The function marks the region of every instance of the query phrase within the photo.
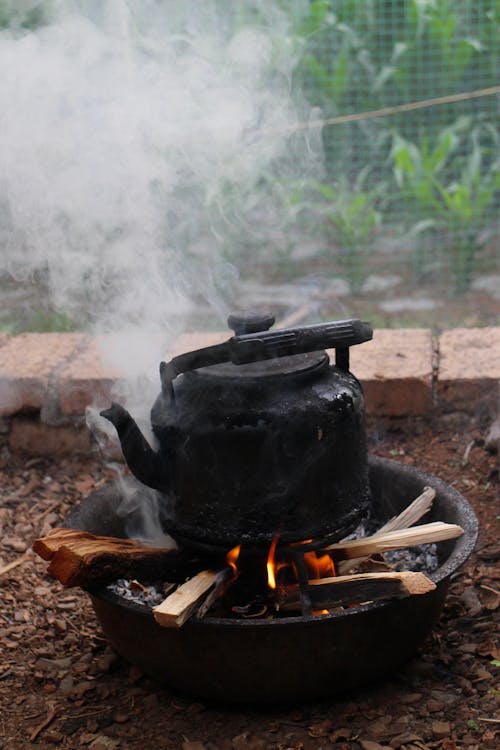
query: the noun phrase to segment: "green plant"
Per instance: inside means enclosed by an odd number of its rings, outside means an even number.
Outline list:
[[[61,332],[71,332],[76,330],[76,324],[66,313],[59,311],[38,310],[34,312],[24,320],[18,319],[14,321],[10,321],[5,324],[3,330],[14,335],[24,332],[44,333]]]
[[[0,0],[0,30],[7,28],[24,31],[35,29],[45,24],[52,5],[51,0],[24,0],[24,2],[17,0]]]
[[[468,134],[470,123],[469,118],[460,118],[455,124],[442,130],[434,144],[425,138],[420,145],[408,141],[398,134],[394,136],[391,158],[396,182],[401,191],[401,199],[406,206],[408,215],[416,218],[410,231],[417,239],[417,252],[422,251],[423,244],[438,233],[448,239],[443,245],[450,248],[451,264],[455,279],[455,291],[459,293],[465,291],[470,283],[480,242],[481,231],[500,194],[500,160],[489,162],[489,152],[481,145],[482,127],[475,127],[467,143],[463,133]],[[488,134],[498,143],[499,137],[495,130],[488,126]]]
[[[303,193],[297,193],[294,197],[295,202],[303,201],[302,208],[309,209],[316,225],[332,239],[338,251],[337,259],[354,293],[360,290],[366,278],[367,270],[368,249],[381,220],[381,214],[377,207],[380,197],[379,191],[363,189],[367,176],[367,171],[363,171],[351,185],[343,176],[332,186],[318,182],[308,182],[307,187],[308,198],[304,201]]]
[[[302,42],[303,52],[296,69],[295,80],[311,104],[321,107],[326,117],[376,109],[496,85],[499,78],[500,0],[387,0],[358,2],[354,0],[315,0],[310,3],[302,3],[303,14],[294,16],[294,32]],[[388,147],[385,134],[396,129],[405,139],[418,142],[425,137],[433,140],[443,128],[463,114],[474,116],[478,111],[478,100],[465,100],[459,103],[442,105],[412,112],[394,114],[381,120],[367,120],[328,127],[324,131],[325,153],[330,175],[336,177],[339,171],[348,176],[358,173],[363,166],[370,165],[372,179],[384,174]],[[496,115],[495,99],[487,98],[480,101],[479,108],[491,117]]]

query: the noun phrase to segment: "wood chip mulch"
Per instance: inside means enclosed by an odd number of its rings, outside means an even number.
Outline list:
[[[423,750],[486,750],[500,747],[500,652],[498,639],[500,612],[500,511],[497,457],[487,453],[482,432],[473,428],[459,432],[423,429],[420,434],[386,433],[371,439],[371,451],[419,466],[449,482],[468,498],[480,518],[480,535],[475,554],[454,578],[441,621],[415,657],[396,675],[363,691],[319,703],[262,711],[209,706],[177,695],[151,681],[112,652],[102,636],[86,595],[78,589],[66,589],[46,576],[44,563],[29,552],[33,539],[60,524],[71,507],[96,488],[111,480],[113,474],[97,460],[47,460],[3,456],[0,468],[0,750],[64,748],[97,750],[167,748],[189,750]]]

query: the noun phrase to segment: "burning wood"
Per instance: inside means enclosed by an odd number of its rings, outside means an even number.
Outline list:
[[[36,540],[33,545],[34,551],[45,560],[49,560],[48,573],[68,587],[77,586],[84,588],[104,584],[123,577],[148,579],[161,578],[167,569],[170,577],[176,580],[179,574],[179,568],[185,573],[188,562],[177,550],[149,547],[135,540],[93,535],[87,532],[62,528],[52,530],[47,536]]]
[[[308,591],[312,606],[315,610],[328,609],[370,602],[425,594],[435,589],[435,584],[422,573],[407,571],[401,572],[363,573],[308,581]],[[278,609],[285,611],[301,611],[301,597],[298,585],[282,587],[280,593],[282,598]]]
[[[319,552],[306,551],[291,547],[289,551],[290,562],[277,562],[270,552],[268,563],[274,573],[292,564],[298,578],[299,584],[269,584],[277,611],[301,611],[305,616],[316,610],[423,594],[433,590],[435,586],[424,574],[413,572],[366,572],[343,575],[342,566],[355,566],[375,555],[394,550],[458,537],[464,532],[460,526],[438,522],[400,529],[397,525],[420,518],[428,509],[433,498],[433,490],[425,492],[399,516],[393,519],[372,536],[336,543]],[[47,537],[36,540],[33,546],[35,552],[50,563],[48,572],[67,586],[79,586],[86,588],[107,583],[123,577],[177,581],[185,581],[160,604],[153,608],[154,618],[161,626],[179,628],[196,612],[198,619],[203,618],[218,599],[223,596],[238,576],[237,562],[240,548],[236,547],[228,553],[225,566],[218,570],[200,570],[201,562],[187,557],[176,550],[149,547],[135,540],[98,536],[82,531],[61,528],[53,530]],[[331,577],[335,570],[333,560],[340,575]]]
[[[206,570],[199,573],[181,586],[160,604],[153,608],[153,612],[156,622],[165,627],[180,627],[196,611],[197,619],[202,619],[220,597],[224,595],[227,590],[238,577],[237,561],[239,556],[241,547],[239,545],[229,551],[226,557],[227,567],[217,572]]]
[[[203,619],[210,610],[217,600],[223,596],[233,583],[237,575],[234,570],[228,567],[220,571],[217,575],[212,589],[202,604],[197,611],[196,616],[199,620]]]

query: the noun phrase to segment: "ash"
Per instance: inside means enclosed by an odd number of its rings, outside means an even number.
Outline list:
[[[385,552],[383,556],[386,562],[397,572],[408,571],[422,572],[426,574],[433,573],[439,566],[439,560],[437,552],[437,545],[434,543],[415,546],[409,548]],[[345,539],[347,540],[363,538],[367,536],[376,534],[384,524],[378,519],[369,517],[361,521],[361,522],[355,530]]]
[[[437,552],[437,545],[433,543],[420,545],[412,548],[391,551],[384,553],[384,557],[387,563],[396,571],[413,571],[426,573],[426,574],[434,572],[439,567],[439,562]]]
[[[174,584],[161,582],[150,584],[143,584],[133,580],[119,579],[106,587],[107,589],[116,595],[138,604],[153,607],[161,603],[174,586]]]

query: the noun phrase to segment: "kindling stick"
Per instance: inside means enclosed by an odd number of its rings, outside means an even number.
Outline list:
[[[426,543],[431,543],[456,538],[462,535],[465,531],[459,525],[435,522],[404,529],[390,531],[358,539],[340,542],[327,546],[324,551],[329,553],[334,560],[345,560],[362,557],[369,557],[374,554],[381,553],[397,549],[401,549]]]
[[[153,614],[157,623],[163,627],[180,628],[192,614],[200,602],[215,584],[217,577],[221,571],[203,570],[180,586],[162,602],[153,608]]]
[[[377,536],[383,533],[399,529],[409,528],[423,517],[431,508],[436,495],[435,489],[426,486],[421,494],[408,506],[398,515],[392,518],[383,525],[373,536]],[[354,569],[366,561],[369,558],[365,556],[347,561],[339,561],[337,571],[340,576]]]

